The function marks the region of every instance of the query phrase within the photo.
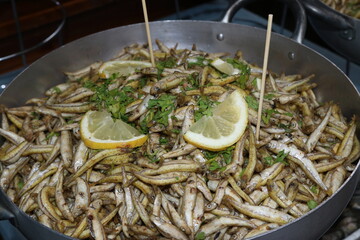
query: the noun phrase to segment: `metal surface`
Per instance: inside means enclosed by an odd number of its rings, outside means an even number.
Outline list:
[[[293,39],[299,43],[302,43],[303,40],[305,35],[306,29],[306,16],[305,11],[302,6],[298,0],[288,1],[290,0],[278,0],[288,5],[292,11],[295,17],[296,23],[295,29],[292,38]],[[226,12],[224,16],[221,21],[221,22],[228,23],[230,22],[237,11],[248,4],[253,3],[254,3],[254,0],[239,0],[230,6],[230,7]]]
[[[331,47],[337,52],[350,60],[360,64],[360,20],[348,16],[340,13],[323,3],[319,0],[303,0],[302,2],[306,8],[309,18],[310,22],[315,30],[322,39]]]
[[[0,97],[0,103],[9,106],[17,106],[23,104],[29,98],[42,96],[46,89],[65,80],[63,72],[76,70],[98,60],[107,60],[112,58],[119,50],[133,42],[146,43],[145,24],[137,24],[112,29],[91,35],[68,44],[39,59],[13,80]],[[319,97],[319,101],[332,100],[340,105],[345,115],[349,117],[353,115],[360,116],[360,97],[355,87],[347,77],[337,67],[322,56],[295,41],[277,34],[272,34],[268,68],[275,72],[290,74],[298,73],[305,75],[316,74],[314,81],[319,85],[316,92]],[[237,50],[241,50],[245,59],[249,62],[262,66],[265,31],[261,29],[236,24],[201,21],[163,21],[150,23],[152,35],[157,37],[169,46],[179,43],[178,48],[191,48],[194,42],[199,49],[210,52],[228,52],[233,53]],[[319,207],[293,222],[257,238],[258,239],[315,239],[320,237],[334,222],[348,203],[356,187],[359,176],[359,163],[356,169],[337,193],[323,203]],[[70,239],[70,238],[50,230],[33,220],[20,210],[0,190],[0,204],[14,214],[12,221],[24,234],[28,239]],[[314,228],[312,224],[322,222]],[[218,39],[219,34],[224,37]],[[33,232],[37,233],[35,237]]]

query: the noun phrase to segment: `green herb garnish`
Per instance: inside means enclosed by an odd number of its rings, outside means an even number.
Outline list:
[[[193,73],[193,74],[188,75],[187,80],[188,87],[187,85],[185,88],[186,91],[191,90],[198,89],[200,87],[200,83],[199,80],[198,75],[197,73]]]
[[[318,204],[317,202],[313,200],[309,200],[307,203],[308,206],[310,210],[316,208]]]
[[[300,128],[302,128],[303,124],[303,121],[302,120],[298,120],[297,122]]]
[[[232,159],[233,151],[235,147],[233,146],[231,146],[226,149],[221,151],[216,152],[212,151],[204,150],[203,153],[205,158],[209,160],[208,162],[209,164],[209,170],[213,171],[217,170],[224,171],[226,167],[224,166],[230,163],[231,163]],[[217,161],[219,161],[223,164],[221,164]]]
[[[218,171],[223,171],[227,168],[225,166],[221,166],[220,163],[215,160],[211,160],[213,161],[210,161],[209,166],[209,170],[211,171],[215,171],[220,170]]]
[[[286,112],[281,114],[291,117],[293,117],[293,114],[289,112]]]
[[[247,168],[243,168],[240,172],[239,175],[240,179],[242,177],[246,169]]]
[[[147,78],[140,78],[139,81],[139,87],[142,88],[147,84]]]
[[[167,94],[163,94],[157,99],[150,99],[148,105],[148,109],[152,109],[154,111],[154,115],[152,120],[156,121],[156,122],[165,126],[168,126],[168,118],[171,112],[175,109],[175,105],[174,103],[176,99],[176,96],[171,95]]]
[[[195,240],[204,240],[206,237],[204,232],[198,232],[195,236]]]
[[[319,190],[317,186],[313,185],[310,187],[311,192],[315,193],[313,194],[318,194],[319,192]]]
[[[158,69],[158,76],[157,76],[159,80],[161,78],[161,74],[162,74],[165,68],[172,68],[176,66],[176,62],[175,58],[171,57],[168,58],[162,61],[158,61],[156,64],[156,68]]]
[[[53,87],[52,90],[56,93],[58,94],[62,92],[61,91],[59,87]]]
[[[268,94],[264,95],[264,99],[271,100],[275,97],[275,95],[270,93],[271,94]]]
[[[175,128],[171,130],[173,133],[178,134],[182,131],[181,130],[176,128]]]
[[[254,78],[251,83],[252,86],[255,87],[257,86],[257,78]]]
[[[245,97],[245,99],[249,107],[255,110],[258,110],[259,104],[256,98],[250,95],[249,95]]]
[[[289,133],[293,131],[291,128],[291,124],[286,125],[286,124],[281,123],[277,125],[279,126],[277,127],[284,129],[286,133]]]
[[[277,110],[273,109],[265,109],[263,112],[263,114],[261,116],[262,119],[265,124],[269,124],[270,118],[271,118],[273,114],[278,114],[279,112]]]
[[[152,110],[151,110],[146,113],[144,118],[139,122],[140,130],[142,133],[147,134],[149,131],[148,127],[149,123],[153,120],[154,115],[154,111]]]
[[[169,142],[169,140],[167,138],[163,137],[162,136],[159,140],[159,143],[162,144],[168,144]]]
[[[135,89],[130,86],[124,86],[121,90],[115,89],[109,90],[109,86],[112,82],[112,81],[118,77],[118,74],[113,74],[109,79],[103,79],[102,83],[97,84],[91,81],[84,81],[83,86],[90,89],[96,93],[90,97],[90,101],[94,103],[98,110],[102,110],[104,109],[111,113],[113,118],[117,119],[121,119],[127,122],[127,117],[125,114],[126,110],[126,106],[135,100],[132,94],[135,92]]]
[[[31,114],[35,120],[36,118],[38,121],[41,117],[41,115],[39,113],[35,112],[31,112]]]
[[[58,132],[50,132],[46,137],[44,140],[46,141],[53,137],[54,136],[60,136],[60,133]]]
[[[239,75],[240,75],[237,79],[234,84],[239,86],[240,88],[244,89],[246,88],[246,84],[249,79],[250,73],[250,66],[245,63],[241,62],[238,60],[231,58],[229,58],[225,60],[227,61],[225,62],[229,63],[235,68],[239,69],[240,71]]]
[[[144,155],[149,159],[149,163],[155,163],[160,161],[159,157],[158,159],[156,155],[158,153],[156,150],[155,152],[150,154],[146,153]]]
[[[271,156],[264,157],[264,160],[265,164],[270,166],[278,162],[285,163],[283,164],[288,165],[288,163],[285,159],[288,155],[289,154],[284,152],[286,151],[282,150],[276,155],[276,157],[274,158]]]
[[[22,179],[18,181],[20,182],[17,183],[17,188],[20,190],[24,187],[24,183]]]
[[[208,65],[208,62],[205,57],[201,56],[197,56],[199,57],[191,58],[191,61],[188,61],[188,67],[191,68],[195,66],[197,66],[204,67]]]
[[[201,96],[198,100],[198,110],[195,111],[195,121],[197,121],[203,116],[212,116],[212,110],[215,105],[219,103],[218,102],[212,101],[209,97],[205,96]]]

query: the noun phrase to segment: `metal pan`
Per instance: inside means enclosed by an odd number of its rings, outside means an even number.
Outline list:
[[[360,20],[346,15],[339,12],[333,9],[319,0],[303,0],[302,2],[307,10],[310,22],[321,39],[322,39],[332,48],[337,52],[346,58],[360,65]]]
[[[17,106],[24,103],[29,98],[42,96],[46,89],[64,81],[63,72],[76,70],[98,60],[108,60],[123,47],[135,42],[146,43],[145,24],[136,24],[108,30],[91,35],[68,44],[52,52],[35,62],[14,79],[0,97],[0,103],[9,106]],[[243,53],[244,58],[251,62],[262,66],[265,37],[265,30],[237,24],[226,23],[234,13],[229,11],[222,22],[196,21],[171,21],[151,22],[150,27],[152,36],[161,40],[168,45],[172,46],[178,43],[180,48],[190,48],[195,42],[199,49],[210,52],[234,52],[240,49]],[[268,68],[276,72],[290,74],[299,73],[305,75],[316,74],[315,81],[318,85],[317,92],[320,101],[332,100],[340,105],[346,117],[360,116],[360,95],[353,84],[339,68],[325,58],[314,51],[296,41],[277,34],[272,33]],[[337,193],[304,216],[291,223],[262,235],[257,236],[256,239],[317,239],[333,224],[351,199],[359,179],[359,164]],[[0,190],[0,219],[8,219],[29,239],[71,239],[71,238],[53,231],[33,220],[13,204],[2,190]],[[239,0],[230,11],[234,11],[250,1]],[[290,1],[293,10],[302,9],[298,1]],[[304,28],[299,28],[296,37],[303,33]],[[303,15],[301,19],[306,19]]]

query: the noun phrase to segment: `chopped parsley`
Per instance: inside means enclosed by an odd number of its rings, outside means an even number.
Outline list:
[[[208,162],[209,166],[209,170],[212,171],[220,170],[221,171],[225,170],[226,166],[227,165],[231,163],[232,159],[233,151],[235,147],[233,146],[231,146],[226,149],[218,152],[216,152],[205,150],[202,152],[204,153],[204,157],[209,160]]]
[[[171,112],[175,109],[175,105],[174,103],[176,100],[176,96],[175,96],[168,94],[163,94],[157,99],[150,99],[148,105],[148,109],[154,113],[152,120],[156,122],[165,126],[168,126],[168,118]]]
[[[253,87],[257,87],[257,78],[254,78],[251,83],[251,84]]]
[[[271,156],[264,157],[264,161],[266,165],[271,166],[276,163],[280,162],[286,164],[284,165],[288,165],[288,163],[285,159],[288,155],[289,154],[284,152],[286,151],[283,150],[281,151],[277,154],[275,158],[274,158]]]
[[[304,127],[303,126],[303,121],[302,120],[298,120],[297,122],[300,128]]]
[[[35,112],[31,112],[32,117],[35,119],[39,120],[41,117],[41,115],[39,113]]]
[[[270,118],[271,118],[273,114],[278,114],[279,112],[277,110],[273,109],[265,109],[263,112],[262,116],[261,117],[263,121],[265,124],[269,124]]]
[[[176,134],[178,134],[182,131],[179,129],[175,128],[174,127],[171,131]]]
[[[50,132],[46,137],[44,140],[46,141],[53,137],[54,136],[60,136],[60,133],[58,132]]]
[[[270,93],[271,94],[268,94],[264,95],[264,99],[271,100],[275,97],[275,95]]]
[[[258,110],[259,104],[256,98],[250,95],[249,95],[245,97],[245,99],[249,107],[255,110]]]
[[[209,160],[219,157],[221,157],[227,165],[228,164],[231,162],[232,158],[233,151],[235,147],[233,146],[231,146],[226,149],[221,151],[216,152],[212,151],[204,150],[204,154],[205,158],[209,159]]]
[[[235,68],[239,69],[240,71],[239,75],[240,75],[237,79],[234,84],[239,86],[240,88],[244,89],[246,88],[246,84],[249,79],[250,75],[250,66],[245,63],[241,62],[238,60],[232,58],[228,58],[227,60],[226,58],[226,62],[229,63]]]
[[[139,122],[140,130],[143,134],[147,134],[149,132],[148,125],[152,120],[154,116],[154,111],[151,110],[146,113],[144,118]]]
[[[191,90],[198,89],[200,86],[199,76],[198,73],[194,73],[189,75],[188,75],[187,79],[187,83],[185,89],[186,91]]]
[[[289,112],[286,112],[281,114],[291,117],[293,117],[293,114]]]
[[[310,210],[316,208],[318,204],[317,202],[313,200],[309,200],[307,203],[308,206]]]
[[[286,124],[281,123],[277,125],[279,126],[277,127],[284,129],[286,133],[289,133],[293,131],[291,128],[291,124],[286,125]]]
[[[139,87],[142,88],[147,84],[147,78],[140,78],[139,81]]]
[[[159,108],[159,110],[163,112],[169,109],[170,108],[174,109],[174,102],[176,98],[177,97],[169,94],[163,94],[157,99],[150,99],[148,104],[148,108]]]
[[[195,240],[204,240],[206,237],[204,232],[198,232],[195,236]]]
[[[215,160],[211,160],[209,163],[209,170],[211,171],[215,171],[220,170],[218,171],[223,171],[227,168],[225,166],[221,166],[219,162]]]
[[[144,154],[146,158],[147,157],[149,159],[149,163],[155,163],[160,161],[159,157],[158,159],[156,155],[158,153],[157,151],[155,152],[150,154],[146,153]]]
[[[313,185],[310,187],[311,192],[315,193],[313,194],[318,194],[319,192],[319,190],[317,186]]]
[[[17,187],[20,191],[24,186],[24,182],[22,178],[21,178],[17,184]]]
[[[84,81],[82,85],[84,86],[82,87],[88,88],[94,91],[96,89],[97,85],[95,82],[91,81]]]
[[[156,67],[158,70],[158,79],[162,78],[161,77],[161,73],[162,74],[165,68],[172,68],[176,66],[176,62],[175,58],[171,57],[168,58],[163,61],[159,61],[156,63]]]
[[[52,90],[56,93],[58,94],[62,92],[61,91],[59,87],[53,87]]]
[[[94,103],[98,110],[102,110],[104,109],[111,113],[113,118],[117,119],[121,119],[127,122],[127,117],[125,114],[126,106],[136,99],[131,95],[134,93],[135,89],[130,86],[124,86],[121,90],[115,89],[109,90],[108,87],[112,83],[113,79],[117,78],[117,74],[113,74],[109,79],[103,79],[102,83],[97,84],[91,81],[85,81],[83,86],[90,89],[96,93],[90,97],[90,101]]]
[[[198,110],[195,111],[195,121],[197,121],[203,116],[212,116],[212,110],[215,105],[219,103],[218,102],[212,101],[209,97],[205,96],[201,96],[198,100]]]
[[[201,56],[197,56],[197,57],[189,59],[188,60],[188,67],[191,68],[195,66],[197,66],[204,67],[208,65],[208,62],[205,57]]]
[[[239,175],[240,179],[242,177],[246,169],[247,168],[243,168],[240,172]]]
[[[159,140],[159,143],[162,144],[168,144],[169,142],[169,140],[167,138],[163,137],[162,136]]]

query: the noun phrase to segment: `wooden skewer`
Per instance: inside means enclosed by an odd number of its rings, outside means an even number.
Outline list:
[[[152,44],[150,32],[148,17],[146,4],[146,0],[142,0],[143,13],[144,13],[145,24],[147,37],[149,47],[151,62],[152,66],[155,67],[154,53],[153,52]]]
[[[270,14],[268,16],[268,20],[266,36],[265,48],[263,66],[261,84],[261,88],[259,104],[258,111],[257,119],[256,132],[256,139],[258,142],[260,132],[260,128],[262,109],[263,102],[265,87],[265,83],[267,72],[268,59],[270,42],[271,37],[271,33],[273,16],[274,15]]]

